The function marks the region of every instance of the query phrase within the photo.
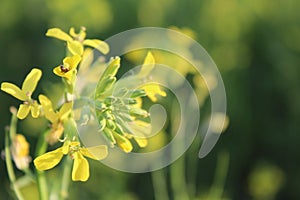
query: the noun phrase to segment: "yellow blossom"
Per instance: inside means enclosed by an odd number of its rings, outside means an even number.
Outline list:
[[[76,73],[77,69],[76,71],[77,66],[79,63],[81,59],[82,58],[78,55],[73,55],[75,56],[69,57],[64,58],[63,63],[64,64],[60,65],[53,69],[53,72],[57,75],[61,77],[63,77],[69,80],[72,80],[73,74]]]
[[[152,53],[149,51],[146,56],[144,60],[143,64],[139,73],[138,72],[138,76],[141,80],[141,78],[145,78],[150,75],[151,71],[154,69],[155,65],[155,60]],[[144,89],[147,95],[150,99],[151,101],[156,102],[157,100],[156,94],[157,95],[164,96],[165,98],[166,94],[165,92],[161,90],[161,88],[158,84],[152,83],[148,84],[147,84],[140,89]]]
[[[61,160],[63,156],[68,154],[74,161],[73,165],[72,174],[72,181],[86,181],[89,177],[89,166],[88,161],[84,157],[88,157],[95,160],[99,160],[104,159],[107,155],[107,146],[103,145],[92,147],[87,148],[81,147],[79,142],[75,141],[66,141],[63,146],[55,150],[46,153],[38,157],[34,161],[35,167],[39,170],[47,170],[52,168],[56,166]]]
[[[45,96],[43,95],[39,95],[39,100],[42,106],[45,116],[52,124],[52,129],[50,133],[47,137],[47,141],[51,144],[52,144],[58,141],[58,140],[61,136],[64,130],[64,128],[63,123],[70,113],[72,108],[72,102],[68,102],[63,104],[60,109],[59,111],[54,111],[53,108],[51,101]]]
[[[42,74],[41,70],[35,68],[31,70],[31,71],[26,77],[22,85],[21,89],[17,86],[11,83],[5,82],[4,81],[1,85],[1,90],[2,90],[20,100],[24,102],[24,103],[20,105],[17,113],[17,117],[20,119],[24,119],[29,114],[30,110],[31,112],[32,117],[36,118],[38,117],[40,112],[38,102],[30,98],[35,89],[39,80],[40,80]]]
[[[158,84],[154,83],[150,83],[148,84],[147,84],[141,87],[141,89],[143,89],[152,102],[156,102],[157,100],[157,95],[159,95],[165,97],[167,95],[165,91],[161,90],[160,86]]]
[[[29,144],[24,136],[20,134],[16,134],[14,138],[13,138],[11,150],[12,152],[12,156],[17,168],[22,170],[28,168],[31,158],[29,155]]]
[[[69,29],[69,34],[65,33],[65,32],[58,28],[52,28],[47,31],[46,36],[53,37],[67,42],[67,47],[70,52],[74,55],[82,55],[84,51],[84,46],[89,46],[97,49],[104,54],[106,54],[109,52],[109,48],[108,44],[101,40],[95,39],[85,39],[86,37],[86,31],[85,27],[81,27],[80,33],[76,33],[74,28],[73,27]]]
[[[133,147],[130,141],[125,137],[121,135],[114,132],[114,137],[116,141],[116,142],[121,149],[125,152],[128,153],[132,151]]]

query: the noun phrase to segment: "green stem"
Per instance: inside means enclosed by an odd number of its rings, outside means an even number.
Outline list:
[[[61,186],[60,199],[63,199],[61,200],[68,198],[68,190],[70,182],[70,179],[72,167],[72,160],[71,158],[67,156],[64,161],[63,171],[62,180]]]
[[[10,140],[13,140],[15,138],[17,126],[18,119],[16,115],[17,113],[17,111],[15,107],[12,107],[10,108],[12,115],[10,124],[9,131]]]
[[[189,199],[189,197],[187,193],[187,189],[185,171],[185,157],[183,156],[175,162],[170,166],[170,178],[172,190],[174,196],[174,200],[184,200]]]
[[[49,196],[48,193],[48,189],[46,180],[44,171],[40,171],[36,169],[37,178],[37,182],[39,191],[39,196],[41,200],[47,200]],[[45,153],[47,149],[47,145],[48,146],[45,138],[48,133],[49,130],[47,130],[40,136],[38,140],[36,149],[35,156],[39,156]]]
[[[169,199],[167,187],[166,182],[166,177],[164,173],[163,169],[156,171],[151,173],[152,180],[153,184],[154,192],[154,196],[156,200],[165,200]]]
[[[214,181],[212,186],[210,190],[209,197],[208,199],[221,199],[222,197],[225,183],[227,174],[228,173],[229,161],[230,160],[229,153],[225,152],[221,152],[218,156],[217,165],[215,173]]]
[[[10,151],[9,144],[9,139],[10,133],[11,131],[6,130],[5,137],[5,157],[7,170],[10,182],[12,183],[13,190],[15,194],[19,200],[23,200],[24,199],[22,195],[20,190],[19,189],[16,184],[16,178],[13,167]]]

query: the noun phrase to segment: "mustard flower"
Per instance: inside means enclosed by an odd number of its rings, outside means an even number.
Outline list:
[[[78,55],[73,55],[75,56],[69,57],[64,58],[63,63],[63,64],[58,66],[53,69],[53,72],[58,76],[63,77],[70,81],[72,80],[73,74],[77,72],[76,68],[79,63],[81,59],[82,58]]]
[[[65,33],[65,32],[58,28],[52,28],[47,31],[46,36],[53,37],[67,42],[67,47],[70,52],[74,55],[82,55],[84,51],[84,46],[89,46],[97,49],[104,54],[106,54],[109,52],[109,48],[108,44],[101,40],[95,39],[85,39],[86,37],[86,31],[85,27],[81,27],[80,33],[76,33],[74,28],[73,27],[69,29],[69,34]]]
[[[51,131],[49,135],[47,137],[47,141],[51,144],[52,144],[58,141],[62,134],[64,130],[64,128],[63,124],[65,120],[66,119],[67,119],[69,114],[70,114],[72,107],[72,102],[68,102],[63,104],[59,110],[60,111],[54,111],[52,105],[51,101],[45,96],[43,95],[39,95],[39,100],[42,106],[46,119],[47,119],[52,123],[51,127]]]
[[[29,155],[29,143],[27,142],[25,137],[21,134],[16,134],[14,138],[13,138],[11,150],[12,154],[12,157],[15,163],[17,168],[21,170],[28,168],[30,161],[31,163],[31,158]]]
[[[141,87],[141,89],[143,89],[149,98],[152,102],[156,102],[157,100],[157,95],[159,95],[165,97],[167,95],[165,91],[163,91],[159,85],[155,83],[150,83],[148,84],[147,84]]]
[[[146,78],[151,72],[154,69],[155,65],[155,60],[152,53],[150,52],[148,52],[144,60],[143,64],[139,73],[138,72],[138,77],[142,79],[142,78]],[[158,84],[152,83],[148,84],[147,84],[141,87],[141,89],[143,89],[152,102],[156,102],[157,100],[156,94],[164,97],[166,96],[166,94],[161,88]]]
[[[18,119],[25,119],[31,110],[31,113],[32,117],[36,118],[38,117],[40,112],[39,107],[39,106],[36,100],[31,99],[32,94],[36,88],[37,84],[40,79],[42,75],[42,71],[38,69],[35,68],[31,70],[31,71],[26,77],[22,85],[21,89],[17,86],[11,83],[5,82],[4,81],[1,85],[1,90],[2,90],[7,93],[24,102],[24,103],[20,105],[17,114]]]
[[[114,132],[114,137],[116,141],[116,142],[121,149],[125,152],[128,153],[132,151],[133,149],[133,147],[130,141],[126,137],[121,135]]]
[[[72,174],[72,181],[86,181],[89,177],[89,166],[88,162],[85,157],[88,157],[95,160],[99,160],[104,159],[107,155],[107,146],[103,145],[87,148],[81,147],[79,142],[75,141],[66,141],[63,146],[52,151],[46,153],[36,158],[34,162],[35,167],[39,170],[47,170],[52,168],[56,166],[61,160],[63,156],[68,154],[74,161],[73,165]]]

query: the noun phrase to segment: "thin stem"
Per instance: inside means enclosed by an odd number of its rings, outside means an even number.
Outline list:
[[[163,169],[151,173],[152,181],[154,192],[154,196],[156,200],[165,200],[169,199],[167,187],[166,182],[166,177],[164,173]]]
[[[174,200],[190,199],[187,193],[186,179],[185,172],[185,157],[183,156],[175,162],[170,166],[170,176],[172,191],[174,196]]]
[[[64,161],[63,171],[62,180],[61,186],[60,199],[63,199],[61,200],[68,198],[68,190],[70,183],[70,179],[72,167],[72,160],[71,158],[67,156]]]
[[[19,189],[16,184],[16,178],[13,167],[10,151],[9,146],[9,137],[10,133],[7,129],[5,132],[5,157],[7,170],[10,182],[12,183],[13,190],[15,194],[19,200],[23,200],[24,199],[22,195],[20,190]]]
[[[46,180],[45,175],[45,173],[36,169],[37,178],[37,182],[39,191],[39,196],[41,200],[47,200],[49,195],[48,194],[48,189]],[[37,156],[41,155],[45,153],[47,149],[47,143],[45,139],[46,135],[47,135],[49,130],[46,130],[39,138],[37,144],[35,155]]]
[[[218,156],[217,165],[215,173],[214,181],[212,186],[210,190],[209,199],[221,199],[222,197],[225,183],[227,174],[228,173],[229,161],[230,160],[229,153],[225,152],[221,152]]]

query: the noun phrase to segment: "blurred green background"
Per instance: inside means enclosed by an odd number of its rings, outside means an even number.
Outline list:
[[[49,83],[60,80],[53,76],[51,70],[64,56],[64,47],[62,43],[45,37],[46,29],[53,27],[59,27],[67,31],[72,25],[78,29],[83,25],[87,28],[89,38],[103,39],[125,30],[145,26],[149,26],[189,28],[195,32],[196,39],[207,51],[215,61],[221,73],[226,87],[230,125],[210,154],[199,161],[197,155],[198,146],[190,148],[186,155],[171,166],[154,173],[136,174],[122,173],[101,165],[97,162],[91,162],[91,179],[86,183],[74,183],[70,191],[70,199],[78,198],[103,199],[151,199],[168,196],[172,199],[185,199],[187,194],[194,199],[211,199],[219,192],[224,199],[300,199],[300,169],[300,153],[299,149],[300,135],[299,121],[300,117],[300,15],[300,1],[296,0],[277,1],[265,0],[218,0],[202,1],[188,0],[184,1],[176,0],[130,0],[126,1],[106,0],[74,1],[47,0],[43,1],[35,0],[0,0],[0,82],[7,81],[20,85],[32,66],[43,69],[43,77],[38,90],[47,92]],[[0,96],[0,139],[0,149],[4,149],[4,127],[9,124],[9,106],[13,105],[17,106],[19,102],[1,91]],[[8,199],[11,192],[4,161],[0,160],[0,199]],[[34,146],[36,132],[29,132],[20,125],[19,129]],[[160,185],[160,177],[165,177],[166,185]],[[179,187],[183,179],[186,183],[185,187]],[[185,172],[180,166],[185,162]],[[190,169],[194,169],[194,174],[190,174]],[[225,169],[229,161],[228,171]]]

